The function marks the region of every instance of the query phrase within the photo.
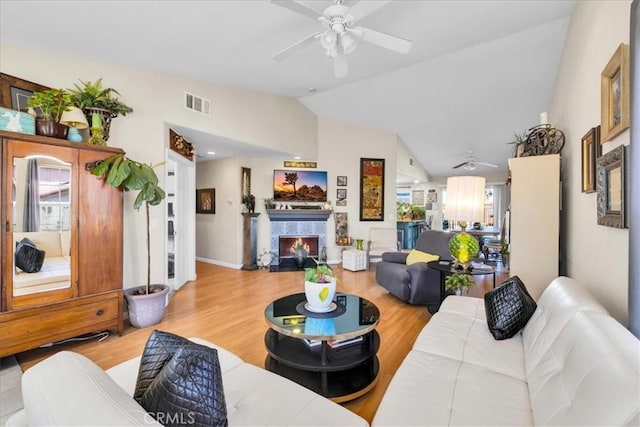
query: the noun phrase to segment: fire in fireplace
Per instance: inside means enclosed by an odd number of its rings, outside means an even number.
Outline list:
[[[280,260],[292,258],[296,257],[295,251],[296,245],[301,244],[307,251],[307,256],[317,258],[319,255],[319,236],[291,236],[281,235],[279,238],[279,251],[278,251]]]

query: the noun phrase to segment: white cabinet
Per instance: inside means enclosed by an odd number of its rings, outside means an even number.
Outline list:
[[[510,264],[510,275],[516,275],[521,278],[534,299],[538,299],[545,288],[559,273],[559,240],[561,188],[560,177],[560,154],[514,158],[509,161],[511,179]]]

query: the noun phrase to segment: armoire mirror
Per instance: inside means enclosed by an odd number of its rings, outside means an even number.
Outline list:
[[[51,292],[71,288],[72,281],[71,266],[72,199],[73,173],[72,164],[50,155],[21,155],[17,153],[12,158],[13,180],[11,224],[13,233],[14,264],[12,294],[14,298],[45,292]],[[44,260],[39,271],[30,271],[33,263],[20,269],[19,265],[26,265],[25,261],[16,259],[16,244],[26,238],[32,242],[38,250],[44,251]]]

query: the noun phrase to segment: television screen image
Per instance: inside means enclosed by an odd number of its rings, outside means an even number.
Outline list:
[[[327,201],[327,171],[287,170],[274,170],[273,189],[274,187],[274,201],[281,202],[294,202],[298,201],[315,202],[323,202]]]

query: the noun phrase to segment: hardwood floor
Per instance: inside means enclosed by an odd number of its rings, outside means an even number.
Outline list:
[[[263,270],[253,271],[236,270],[203,263],[197,263],[197,280],[183,286],[171,299],[163,321],[153,328],[188,337],[200,337],[213,342],[234,353],[249,363],[263,368],[267,352],[264,345],[264,337],[267,327],[263,312],[265,306],[278,297],[303,291],[303,272],[271,273]],[[375,282],[373,268],[368,272],[351,272],[334,265],[334,271],[338,279],[338,291],[360,295],[374,302],[380,310],[381,316],[377,330],[382,338],[379,352],[380,370],[377,385],[367,394],[343,405],[370,422],[393,375],[413,344],[415,338],[431,317],[425,307],[408,305],[395,298]],[[41,360],[60,350],[71,350],[85,355],[101,367],[107,369],[140,354],[152,328],[136,329],[126,323],[122,337],[112,336],[102,341],[90,341],[64,344],[46,349],[38,349],[19,354],[18,361],[24,370]],[[476,276],[476,286],[470,289],[469,296],[480,296],[492,288],[491,276]],[[497,284],[508,277],[508,272],[498,269]]]

